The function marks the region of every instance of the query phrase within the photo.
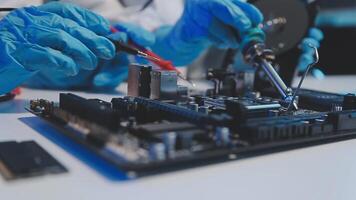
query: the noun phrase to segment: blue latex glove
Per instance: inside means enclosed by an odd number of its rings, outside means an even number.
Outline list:
[[[264,35],[262,30],[257,26],[263,21],[263,17],[259,10],[252,5],[238,0],[186,0],[184,12],[178,22],[173,26],[164,26],[155,31],[156,37],[156,44],[152,47],[154,51],[166,59],[171,60],[177,65],[184,65],[189,63],[197,57],[204,50],[212,45],[222,48],[235,48],[242,47],[251,40],[264,40]],[[237,41],[236,32],[240,34],[241,41]]]
[[[305,72],[309,64],[314,62],[314,50],[307,45],[310,44],[315,47],[318,48],[320,47],[320,43],[324,37],[322,31],[319,29],[315,28],[311,28],[309,31],[308,36],[304,38],[301,44],[302,55],[301,56],[298,63],[297,68],[300,72]],[[326,76],[324,74],[320,69],[314,68],[311,71],[311,73],[315,78],[322,79]]]
[[[108,21],[88,10],[69,4],[65,4],[55,2],[36,7],[29,7],[18,9],[8,14],[5,18],[0,21],[0,93],[8,92],[31,77],[34,77],[26,85],[37,87],[56,88],[68,88],[74,86],[78,86],[78,80],[73,78],[65,79],[65,77],[73,77],[81,71],[85,71],[86,75],[90,74],[88,70],[94,70],[98,63],[98,59],[109,59],[114,57],[115,53],[115,47],[110,41],[102,36],[109,33],[109,25]]]
[[[126,53],[119,53],[115,58],[109,61],[104,60],[99,64],[100,70],[93,79],[93,87],[96,89],[114,89],[122,82],[127,78],[128,72],[128,68],[130,63]],[[155,42],[155,36],[150,32],[138,26],[131,24],[120,23],[114,26],[116,28],[121,31],[108,37],[112,38],[111,39],[123,41],[127,43],[129,39],[135,43],[141,46],[152,46]]]

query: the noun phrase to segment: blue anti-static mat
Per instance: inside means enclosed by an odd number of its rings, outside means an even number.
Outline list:
[[[26,117],[18,119],[52,142],[65,150],[69,153],[77,158],[84,163],[89,166],[102,175],[108,179],[115,181],[122,181],[129,180],[125,173],[121,171],[111,164],[89,150],[62,134],[54,127],[47,122],[42,119],[38,117]]]

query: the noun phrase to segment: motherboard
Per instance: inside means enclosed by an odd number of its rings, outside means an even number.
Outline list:
[[[58,102],[53,102],[43,99],[36,99],[31,101],[29,110],[33,113],[49,122],[59,129],[61,134],[83,146],[133,177],[152,174],[222,162],[259,155],[348,139],[356,137],[356,96],[352,94],[342,95],[309,90],[300,90],[297,99],[299,108],[295,110],[286,110],[286,102],[278,98],[270,92],[247,90],[238,90],[242,77],[250,77],[228,73],[222,82],[214,78],[218,72],[210,72],[210,80],[215,80],[215,87],[207,90],[204,94],[194,94],[188,87],[179,85],[176,72],[159,70],[143,65],[133,65],[129,67],[128,96],[115,98],[108,102],[97,99],[88,99],[69,93],[60,93]]]

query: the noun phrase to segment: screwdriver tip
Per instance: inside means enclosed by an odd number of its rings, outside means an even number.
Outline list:
[[[138,56],[140,56],[149,60],[154,61],[161,61],[159,58],[148,55],[148,54],[141,51],[139,51],[138,54]]]
[[[147,60],[148,59],[152,61],[161,61],[159,58],[151,56],[147,56]]]

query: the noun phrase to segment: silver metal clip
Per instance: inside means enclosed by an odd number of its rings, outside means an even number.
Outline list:
[[[304,81],[304,80],[312,67],[314,67],[319,61],[319,56],[318,49],[314,46],[312,44],[308,43],[308,45],[309,47],[314,49],[314,58],[315,58],[313,62],[309,64],[299,83],[297,89],[295,91],[291,101],[288,106],[286,111],[289,111],[291,109],[296,97],[297,97],[299,91]]]

